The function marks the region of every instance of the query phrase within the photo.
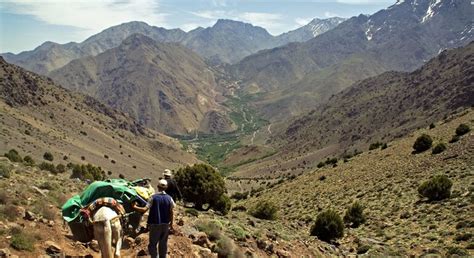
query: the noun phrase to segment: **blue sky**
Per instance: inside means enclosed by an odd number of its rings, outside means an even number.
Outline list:
[[[205,27],[212,26],[218,18],[224,18],[248,22],[265,28],[274,36],[301,26],[307,23],[313,18],[324,18],[336,16],[343,17],[349,17],[360,14],[370,14],[394,4],[396,0],[307,0],[303,1],[281,0],[277,1],[261,0],[61,0],[0,0],[0,53],[9,52],[17,53],[26,50],[31,50],[46,41],[52,41],[60,43],[66,43],[71,41],[80,42],[88,37],[109,27],[125,22],[137,20],[146,22],[151,25],[168,28],[180,28],[186,31],[193,29],[199,26]]]

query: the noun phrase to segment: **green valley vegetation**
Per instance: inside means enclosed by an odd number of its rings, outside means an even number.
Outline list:
[[[229,99],[223,105],[231,110],[229,116],[235,124],[237,128],[235,131],[227,133],[213,134],[196,133],[195,135],[181,136],[177,136],[180,140],[184,149],[195,152],[199,159],[207,162],[218,169],[221,174],[225,175],[234,171],[240,166],[258,160],[256,158],[249,160],[245,160],[231,166],[224,165],[223,162],[230,153],[235,150],[243,147],[242,141],[243,137],[250,135],[269,123],[257,115],[257,111],[250,107],[249,103],[258,97],[258,94],[250,94],[240,95],[234,96],[225,96]],[[275,154],[274,150],[258,158],[261,159]]]

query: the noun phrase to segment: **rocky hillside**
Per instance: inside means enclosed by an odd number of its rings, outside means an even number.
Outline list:
[[[294,121],[279,138],[288,144],[286,149],[310,150],[319,149],[332,144],[338,144],[343,149],[348,146],[355,146],[359,148],[366,148],[370,143],[387,141],[405,135],[418,127],[424,127],[435,121],[439,120],[457,110],[469,107],[474,103],[474,42],[465,47],[443,52],[435,58],[417,70],[411,73],[395,72],[387,72],[381,75],[364,80],[354,85],[329,99],[328,103],[308,114]]]
[[[141,34],[134,34],[126,39],[117,47],[95,56],[74,60],[67,65],[49,74],[52,78],[67,88],[87,94],[96,98],[111,106],[127,113],[145,126],[170,134],[186,134],[201,128],[209,128],[213,126],[200,126],[203,120],[208,112],[223,112],[215,100],[217,95],[215,79],[213,73],[198,55],[181,46],[170,43],[159,43]],[[213,129],[232,130],[232,124]]]
[[[371,256],[420,256],[430,254],[445,256],[455,255],[470,256],[474,255],[472,242],[474,221],[472,216],[474,189],[474,134],[471,132],[463,136],[456,143],[448,143],[455,133],[456,128],[463,123],[473,128],[474,114],[472,110],[449,117],[445,120],[434,123],[436,127],[432,129],[421,129],[404,138],[389,142],[386,149],[377,149],[360,154],[352,158],[308,172],[294,178],[282,178],[280,182],[260,189],[254,188],[253,197],[235,205],[243,205],[248,208],[262,200],[271,201],[278,206],[278,222],[293,227],[301,236],[308,236],[317,215],[329,209],[335,210],[342,218],[348,209],[356,200],[366,208],[362,211],[367,221],[357,228],[345,227],[343,237],[335,241],[333,247],[338,250],[345,256],[359,254],[367,254]],[[419,196],[417,190],[420,184],[436,175],[445,175],[452,181],[451,196],[444,200],[430,202]],[[447,150],[438,154],[432,154],[432,149],[418,154],[412,154],[415,139],[424,133],[433,137],[433,146],[441,142],[447,144]],[[246,186],[249,181],[265,182],[263,175],[258,179],[240,181],[242,186]]]
[[[334,28],[341,23],[346,20],[345,18],[335,17],[323,19],[316,18],[312,20],[307,24],[299,28],[282,34],[277,36],[277,41],[282,43],[276,44],[281,46],[291,42],[304,42],[309,40],[321,34]]]
[[[48,78],[40,76],[8,63],[0,59],[0,118],[2,125],[2,130],[0,134],[0,153],[4,153],[11,149],[16,149],[24,155],[29,155],[36,160],[43,160],[43,153],[50,152],[53,156],[53,163],[65,165],[70,162],[82,164],[90,163],[100,167],[112,175],[116,176],[151,177],[155,173],[160,174],[164,168],[197,162],[193,155],[181,151],[181,145],[175,140],[144,127],[129,117],[105,105],[90,97],[63,89]]]
[[[429,0],[418,1],[408,0],[396,4],[369,16],[362,15],[350,18],[335,28],[306,42],[290,44],[279,48],[263,51],[248,57],[232,67],[232,72],[243,80],[243,87],[250,92],[269,92],[262,95],[260,105],[263,113],[270,118],[281,118],[281,114],[294,114],[300,110],[292,109],[295,103],[300,103],[308,109],[314,108],[315,104],[323,102],[333,94],[349,86],[358,80],[367,78],[389,70],[408,71],[415,69],[445,49],[466,45],[474,39],[474,33],[471,28],[473,7],[469,0],[447,0],[443,1]]]

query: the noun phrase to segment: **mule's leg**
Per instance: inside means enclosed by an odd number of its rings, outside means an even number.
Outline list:
[[[121,257],[120,252],[122,244],[122,228],[121,224],[119,220],[117,220],[112,223],[112,235],[113,239],[115,242],[115,257]]]
[[[110,222],[109,220],[105,221],[102,221],[94,223],[94,234],[96,239],[97,239],[99,246],[101,250],[101,256],[104,258],[111,258],[113,257],[112,246],[112,234]]]

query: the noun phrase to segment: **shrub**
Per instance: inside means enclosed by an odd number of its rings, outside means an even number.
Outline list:
[[[261,200],[250,210],[250,214],[255,217],[258,218],[268,220],[276,220],[278,208],[273,202],[265,200]]]
[[[23,160],[21,156],[19,154],[15,149],[11,149],[10,151],[9,149],[9,152],[4,154],[4,156],[8,158],[11,162],[22,162]]]
[[[35,164],[35,162],[31,156],[25,156],[23,160],[24,164],[28,166],[34,166]]]
[[[453,135],[452,139],[448,142],[450,143],[454,143],[460,140],[460,136],[456,135]]]
[[[320,161],[317,165],[317,169],[318,168],[324,167],[325,163],[321,161],[321,163]]]
[[[432,145],[432,139],[429,135],[425,134],[422,134],[421,136],[417,138],[413,146],[413,148],[417,154],[418,153],[428,150]]]
[[[43,156],[44,159],[49,161],[53,161],[54,159],[53,155],[49,152],[45,152]]]
[[[12,169],[14,168],[9,164],[0,163],[0,177],[9,178],[10,178]]]
[[[345,214],[343,218],[344,222],[355,228],[364,223],[365,223],[366,219],[363,213],[364,207],[358,202],[356,202],[352,204],[352,206],[347,209]]]
[[[226,195],[224,194],[212,205],[215,210],[219,212],[223,215],[227,215],[231,208],[231,199]]]
[[[89,180],[93,181],[97,180],[101,180],[105,179],[105,171],[104,171],[99,167],[94,166],[90,164],[84,165],[76,165],[78,164],[74,165],[73,166],[71,178],[78,178],[82,180]]]
[[[325,162],[326,165],[330,165],[330,164],[334,165],[337,164],[338,160],[338,159],[334,157],[335,158],[327,158],[327,160]]]
[[[62,164],[58,164],[56,167],[57,174],[58,173],[64,173],[66,170],[66,166],[65,166]]]
[[[0,217],[2,217],[10,221],[13,221],[18,218],[18,215],[17,208],[15,205],[11,204],[7,204],[5,205],[0,207]]]
[[[175,179],[178,185],[180,186],[184,201],[193,202],[196,208],[202,210],[204,204],[210,204],[209,208],[216,204],[219,199],[225,193],[225,182],[221,175],[210,166],[203,164],[197,164],[193,166],[188,166],[181,168],[176,172]]]
[[[222,231],[222,225],[219,221],[213,220],[199,220],[196,224],[196,228],[200,231],[205,232],[206,234],[209,238],[209,240],[214,241],[221,238],[222,234],[221,229]]]
[[[0,205],[4,205],[8,203],[9,201],[9,195],[6,191],[2,189],[1,191],[0,189]]]
[[[447,148],[446,144],[442,143],[438,143],[432,150],[432,154],[438,154],[446,150]]]
[[[378,148],[382,146],[383,144],[384,143],[377,142],[375,143],[370,144],[369,149],[369,150],[373,150]]]
[[[464,124],[460,124],[456,129],[455,131],[456,135],[461,136],[468,133],[469,131],[470,133],[470,127],[468,125]]]
[[[422,196],[426,197],[431,201],[441,200],[450,197],[452,184],[451,180],[445,175],[438,175],[427,181],[421,184],[418,188],[418,193]]]
[[[247,199],[249,194],[249,192],[245,192],[239,193],[241,192],[237,192],[231,195],[231,197],[232,199],[239,200]]]
[[[387,143],[384,143],[381,147],[382,150],[387,149],[385,148],[389,148],[388,147]]]
[[[246,237],[246,233],[244,229],[242,227],[235,225],[234,224],[231,228],[232,233],[236,240],[237,239],[239,241],[245,241]]]
[[[314,224],[311,229],[311,235],[316,236],[321,240],[328,242],[334,239],[339,238],[343,236],[344,229],[344,225],[342,220],[336,212],[332,210],[328,210],[323,212],[318,215]]]
[[[435,128],[435,124],[433,123],[432,122],[429,126],[429,129],[431,129]]]
[[[222,238],[217,241],[216,246],[215,246],[213,251],[218,254],[218,257],[233,257],[233,253],[234,247],[233,241],[228,237],[227,236],[223,236]]]
[[[58,173],[57,172],[56,167],[55,168],[54,164],[46,162],[42,162],[38,167],[42,170],[45,170],[50,172],[54,174]]]
[[[30,234],[26,232],[21,229],[14,229],[12,233],[11,243],[10,245],[15,249],[21,251],[34,251],[35,238]]]
[[[195,217],[198,217],[199,215],[199,213],[196,209],[192,208],[187,208],[185,211],[185,213],[191,215]]]

